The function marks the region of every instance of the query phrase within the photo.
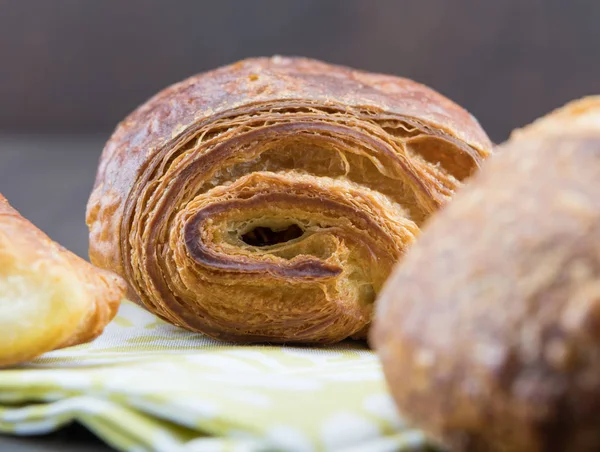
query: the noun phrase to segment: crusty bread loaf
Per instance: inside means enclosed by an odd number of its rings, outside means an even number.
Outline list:
[[[389,386],[402,413],[442,444],[464,451],[600,451],[600,97],[577,101],[514,133],[512,137],[445,209],[432,218],[417,243],[389,278],[378,302],[375,324],[371,339],[382,360]]]

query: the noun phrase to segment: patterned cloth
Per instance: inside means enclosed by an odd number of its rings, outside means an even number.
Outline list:
[[[25,435],[48,433],[76,419],[115,448],[124,451],[321,451],[403,451],[422,450],[425,443],[422,433],[403,425],[387,392],[379,364],[374,354],[359,343],[352,342],[326,348],[311,348],[263,346],[238,346],[214,341],[169,325],[127,301],[102,336],[93,343],[53,352],[19,368],[0,371],[0,432]]]

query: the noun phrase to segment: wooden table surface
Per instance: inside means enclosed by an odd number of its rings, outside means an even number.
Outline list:
[[[38,136],[0,137],[0,192],[26,217],[47,233],[50,237],[81,256],[87,258],[87,229],[85,223],[85,206],[94,180],[97,162],[106,137],[48,137]],[[0,436],[0,451],[29,452],[72,452],[79,451],[104,452],[112,450],[83,427],[76,425],[72,425],[54,434],[31,438]]]

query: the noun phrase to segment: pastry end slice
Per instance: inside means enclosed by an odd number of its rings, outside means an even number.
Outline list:
[[[97,269],[54,242],[10,206],[4,197],[0,196],[0,366],[7,366],[32,359],[41,354],[54,349],[89,341],[98,336],[109,321],[114,317],[125,290],[125,282],[111,273]]]

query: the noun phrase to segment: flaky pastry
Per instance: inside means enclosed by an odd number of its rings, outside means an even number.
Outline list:
[[[99,335],[114,316],[126,289],[126,283],[119,277],[109,272],[96,268],[54,242],[10,206],[4,197],[0,194],[0,366],[6,366],[30,360],[48,351],[89,341]]]
[[[162,91],[126,118],[118,127],[103,151],[95,187],[88,205],[87,221],[90,228],[90,256],[93,263],[122,275],[130,285],[132,296],[148,309],[172,323],[222,339],[236,341],[331,343],[350,336],[363,338],[371,320],[373,301],[394,264],[414,241],[424,220],[453,196],[455,190],[490,153],[491,144],[474,117],[433,90],[407,79],[364,72],[302,58],[275,57],[245,60],[186,80]]]

